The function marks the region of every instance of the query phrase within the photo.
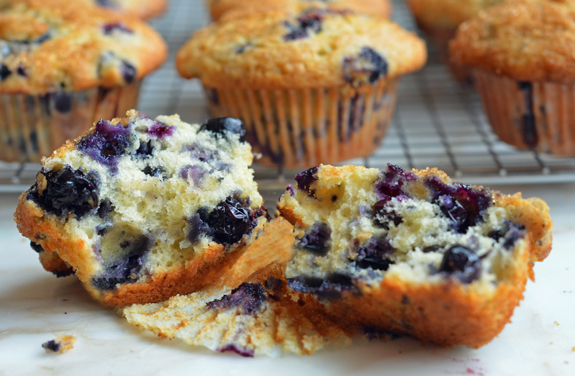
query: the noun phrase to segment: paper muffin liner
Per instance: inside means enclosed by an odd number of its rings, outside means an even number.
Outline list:
[[[354,90],[348,86],[324,88],[262,90],[220,89],[205,87],[210,112],[213,117],[230,116],[242,119],[248,129],[247,139],[252,145],[255,151],[264,155],[258,162],[273,166],[282,166],[290,168],[315,166],[321,163],[335,163],[354,158],[369,156],[377,149],[391,121],[396,101],[396,91],[399,79],[387,79],[375,85],[366,85]]]
[[[60,92],[41,95],[13,94],[0,94],[0,160],[8,162],[39,162],[43,156],[47,156],[53,151],[64,144],[68,140],[72,140],[82,135],[99,119],[108,119],[124,115],[126,111],[136,106],[141,84],[141,79],[125,87],[108,89],[104,88],[94,88],[78,92]]]
[[[480,70],[474,70],[475,80],[477,89],[482,99],[484,108],[492,128],[502,141],[522,149],[528,149],[560,156],[575,156],[575,84],[567,84],[548,82],[521,82]]]

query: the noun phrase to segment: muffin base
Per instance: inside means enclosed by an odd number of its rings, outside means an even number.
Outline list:
[[[494,131],[501,140],[520,149],[541,152],[561,156],[575,156],[575,109],[575,84],[568,84],[548,82],[521,82],[480,70],[474,70],[476,86],[481,98],[490,123]]]
[[[312,89],[266,90],[222,89],[205,87],[210,112],[213,117],[226,116],[241,118],[245,123],[248,131],[247,138],[255,150],[263,155],[259,162],[270,166],[299,167],[315,166],[321,163],[335,163],[349,159],[369,156],[377,149],[391,122],[396,102],[396,92],[399,79],[389,79],[374,85],[366,85],[356,89],[349,86]]]
[[[100,87],[77,92],[64,92],[41,95],[13,94],[0,94],[0,160],[8,162],[40,162],[41,158],[48,155],[67,141],[74,139],[85,133],[97,120],[112,118],[124,115],[126,111],[137,105],[141,80],[124,87],[109,89]]]

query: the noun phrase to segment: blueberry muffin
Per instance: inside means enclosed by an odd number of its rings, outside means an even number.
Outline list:
[[[102,7],[110,9],[114,11],[131,15],[143,19],[148,19],[159,15],[163,13],[167,6],[167,0],[82,0],[90,3],[94,3]]]
[[[279,212],[294,226],[295,256],[288,265],[286,273],[290,287],[296,291],[314,295],[332,313],[353,326],[375,328],[408,335],[446,347],[461,345],[476,348],[486,344],[501,331],[521,299],[528,278],[533,279],[533,262],[544,260],[551,250],[552,224],[546,203],[536,198],[522,199],[520,194],[509,196],[480,187],[470,186],[451,181],[444,173],[435,169],[408,172],[390,164],[384,171],[357,166],[334,167],[323,165],[297,174],[297,188],[289,187],[278,203]]]
[[[94,5],[106,8],[114,11],[144,19],[148,19],[159,15],[164,12],[167,6],[167,0],[74,0],[74,3],[81,4],[85,4],[88,6],[94,6]],[[4,7],[10,4],[21,2],[21,0],[0,0],[0,7]]]
[[[290,167],[316,165],[320,162],[333,162],[370,155],[378,146],[390,122],[396,99],[396,89],[400,76],[420,69],[426,61],[425,44],[413,34],[384,19],[326,7],[299,6],[297,11],[276,11],[217,23],[200,30],[182,47],[177,56],[177,69],[185,78],[200,78],[204,87],[212,116],[235,116],[245,121],[248,131],[247,138],[256,151],[263,154],[262,162],[269,165],[280,165]]]
[[[285,278],[285,265],[273,264],[257,273],[236,288],[228,288],[205,290],[185,296],[176,296],[165,302],[145,305],[133,305],[124,309],[122,313],[129,323],[151,332],[163,338],[180,339],[192,346],[202,346],[218,352],[234,352],[243,356],[266,355],[275,357],[288,353],[304,354],[308,355],[323,349],[346,345],[352,342],[353,330],[338,324],[312,296],[298,293],[288,288]]]
[[[65,0],[22,0],[2,9],[0,13],[0,161],[38,162],[66,141],[78,137],[89,129],[94,121],[113,117],[124,113],[136,104],[142,79],[156,68],[165,60],[167,52],[165,43],[157,33],[141,21],[93,6]]]
[[[461,26],[451,46],[452,59],[473,69],[481,98],[489,120],[496,134],[504,141],[521,149],[529,149],[561,156],[575,156],[575,118],[571,109],[575,103],[572,93],[575,87],[575,57],[573,53],[575,46],[575,1],[525,0],[501,4],[486,11]]]
[[[250,167],[253,157],[250,146],[244,141],[245,129],[239,120],[227,118],[213,119],[201,125],[192,125],[181,122],[178,116],[161,116],[154,120],[131,110],[128,117],[107,121],[101,120],[84,136],[58,149],[50,158],[44,159],[34,185],[21,195],[15,218],[20,232],[32,241],[32,247],[42,255],[50,254],[54,263],[44,266],[58,275],[67,274],[60,269],[67,266],[81,281],[90,294],[106,306],[121,307],[129,304],[157,302],[177,294],[186,294],[217,281],[246,251],[258,254],[261,250],[249,251],[250,247],[260,247],[282,253],[284,228],[278,221],[266,225],[267,216]],[[259,232],[265,228],[269,229],[265,236]],[[289,237],[288,248],[293,240]]]
[[[391,2],[388,0],[335,0],[327,2],[324,0],[245,0],[241,1],[233,0],[206,0],[212,20],[217,21],[221,19],[224,15],[228,16],[231,12],[235,18],[269,10],[288,10],[296,8],[302,4],[306,4],[307,6],[322,7],[327,4],[332,7],[337,7],[343,9],[348,9],[356,12],[389,18],[391,14]]]
[[[458,81],[465,82],[472,82],[472,73],[464,67],[449,60],[449,42],[454,36],[459,25],[465,21],[477,15],[482,11],[492,6],[506,0],[407,0],[419,27],[438,45],[442,59],[448,64],[454,76]]]

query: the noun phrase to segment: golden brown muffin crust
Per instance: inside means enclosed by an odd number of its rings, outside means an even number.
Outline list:
[[[0,41],[3,51],[1,60],[4,78],[0,82],[0,92],[15,93],[44,94],[62,89],[78,91],[98,86],[109,87],[124,86],[143,77],[160,66],[167,56],[167,48],[160,36],[152,29],[140,20],[97,7],[61,0],[22,0],[0,13]]]
[[[295,9],[303,4],[306,6],[321,7],[325,7],[327,2],[320,0],[244,0],[240,1],[234,0],[207,0],[207,4],[209,8],[211,16],[214,21],[220,20],[225,15],[226,20],[229,17],[244,17],[254,13],[265,12],[271,10],[283,10],[287,11]],[[387,18],[391,17],[392,6],[390,0],[335,0],[329,2],[329,6],[341,9],[348,9],[358,13],[362,13]]]
[[[412,33],[407,32],[397,25],[384,19],[346,12],[324,10],[312,11],[301,7],[302,12],[295,13],[273,12],[211,25],[195,33],[179,52],[177,56],[177,68],[185,78],[200,78],[205,86],[219,88],[276,89],[341,86],[347,82],[343,70],[345,60],[359,56],[363,48],[371,48],[385,59],[387,66],[387,77],[392,78],[418,70],[424,65],[427,56],[424,43]],[[301,32],[301,19],[320,18],[319,24],[312,20],[313,26],[303,31],[304,35],[291,40],[288,34]]]
[[[506,0],[407,0],[416,19],[422,27],[432,29],[436,28],[443,29],[454,30],[463,22],[475,16],[481,11],[501,2]]]
[[[462,24],[450,47],[453,60],[467,65],[520,81],[548,81],[569,83],[575,80],[575,18],[575,2],[568,0],[563,1],[543,0],[516,0],[496,6],[482,13],[477,17]]]

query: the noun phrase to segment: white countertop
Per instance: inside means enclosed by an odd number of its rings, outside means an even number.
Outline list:
[[[56,278],[43,270],[27,241],[19,235],[12,218],[17,200],[17,195],[0,195],[0,317],[0,375],[188,375],[297,375],[467,375],[575,375],[575,251],[575,185],[503,187],[503,192],[510,193],[521,190],[525,197],[539,196],[549,203],[555,228],[553,250],[546,261],[535,265],[536,283],[528,282],[524,299],[504,331],[489,344],[478,350],[462,348],[444,349],[407,338],[384,343],[375,341],[332,352],[321,352],[310,357],[291,356],[275,359],[263,357],[254,359],[242,358],[234,354],[220,354],[189,347],[179,342],[161,339],[132,327],[114,313],[93,302],[74,278]],[[47,355],[40,344],[63,332],[76,335],[78,339],[73,350],[61,355]]]

